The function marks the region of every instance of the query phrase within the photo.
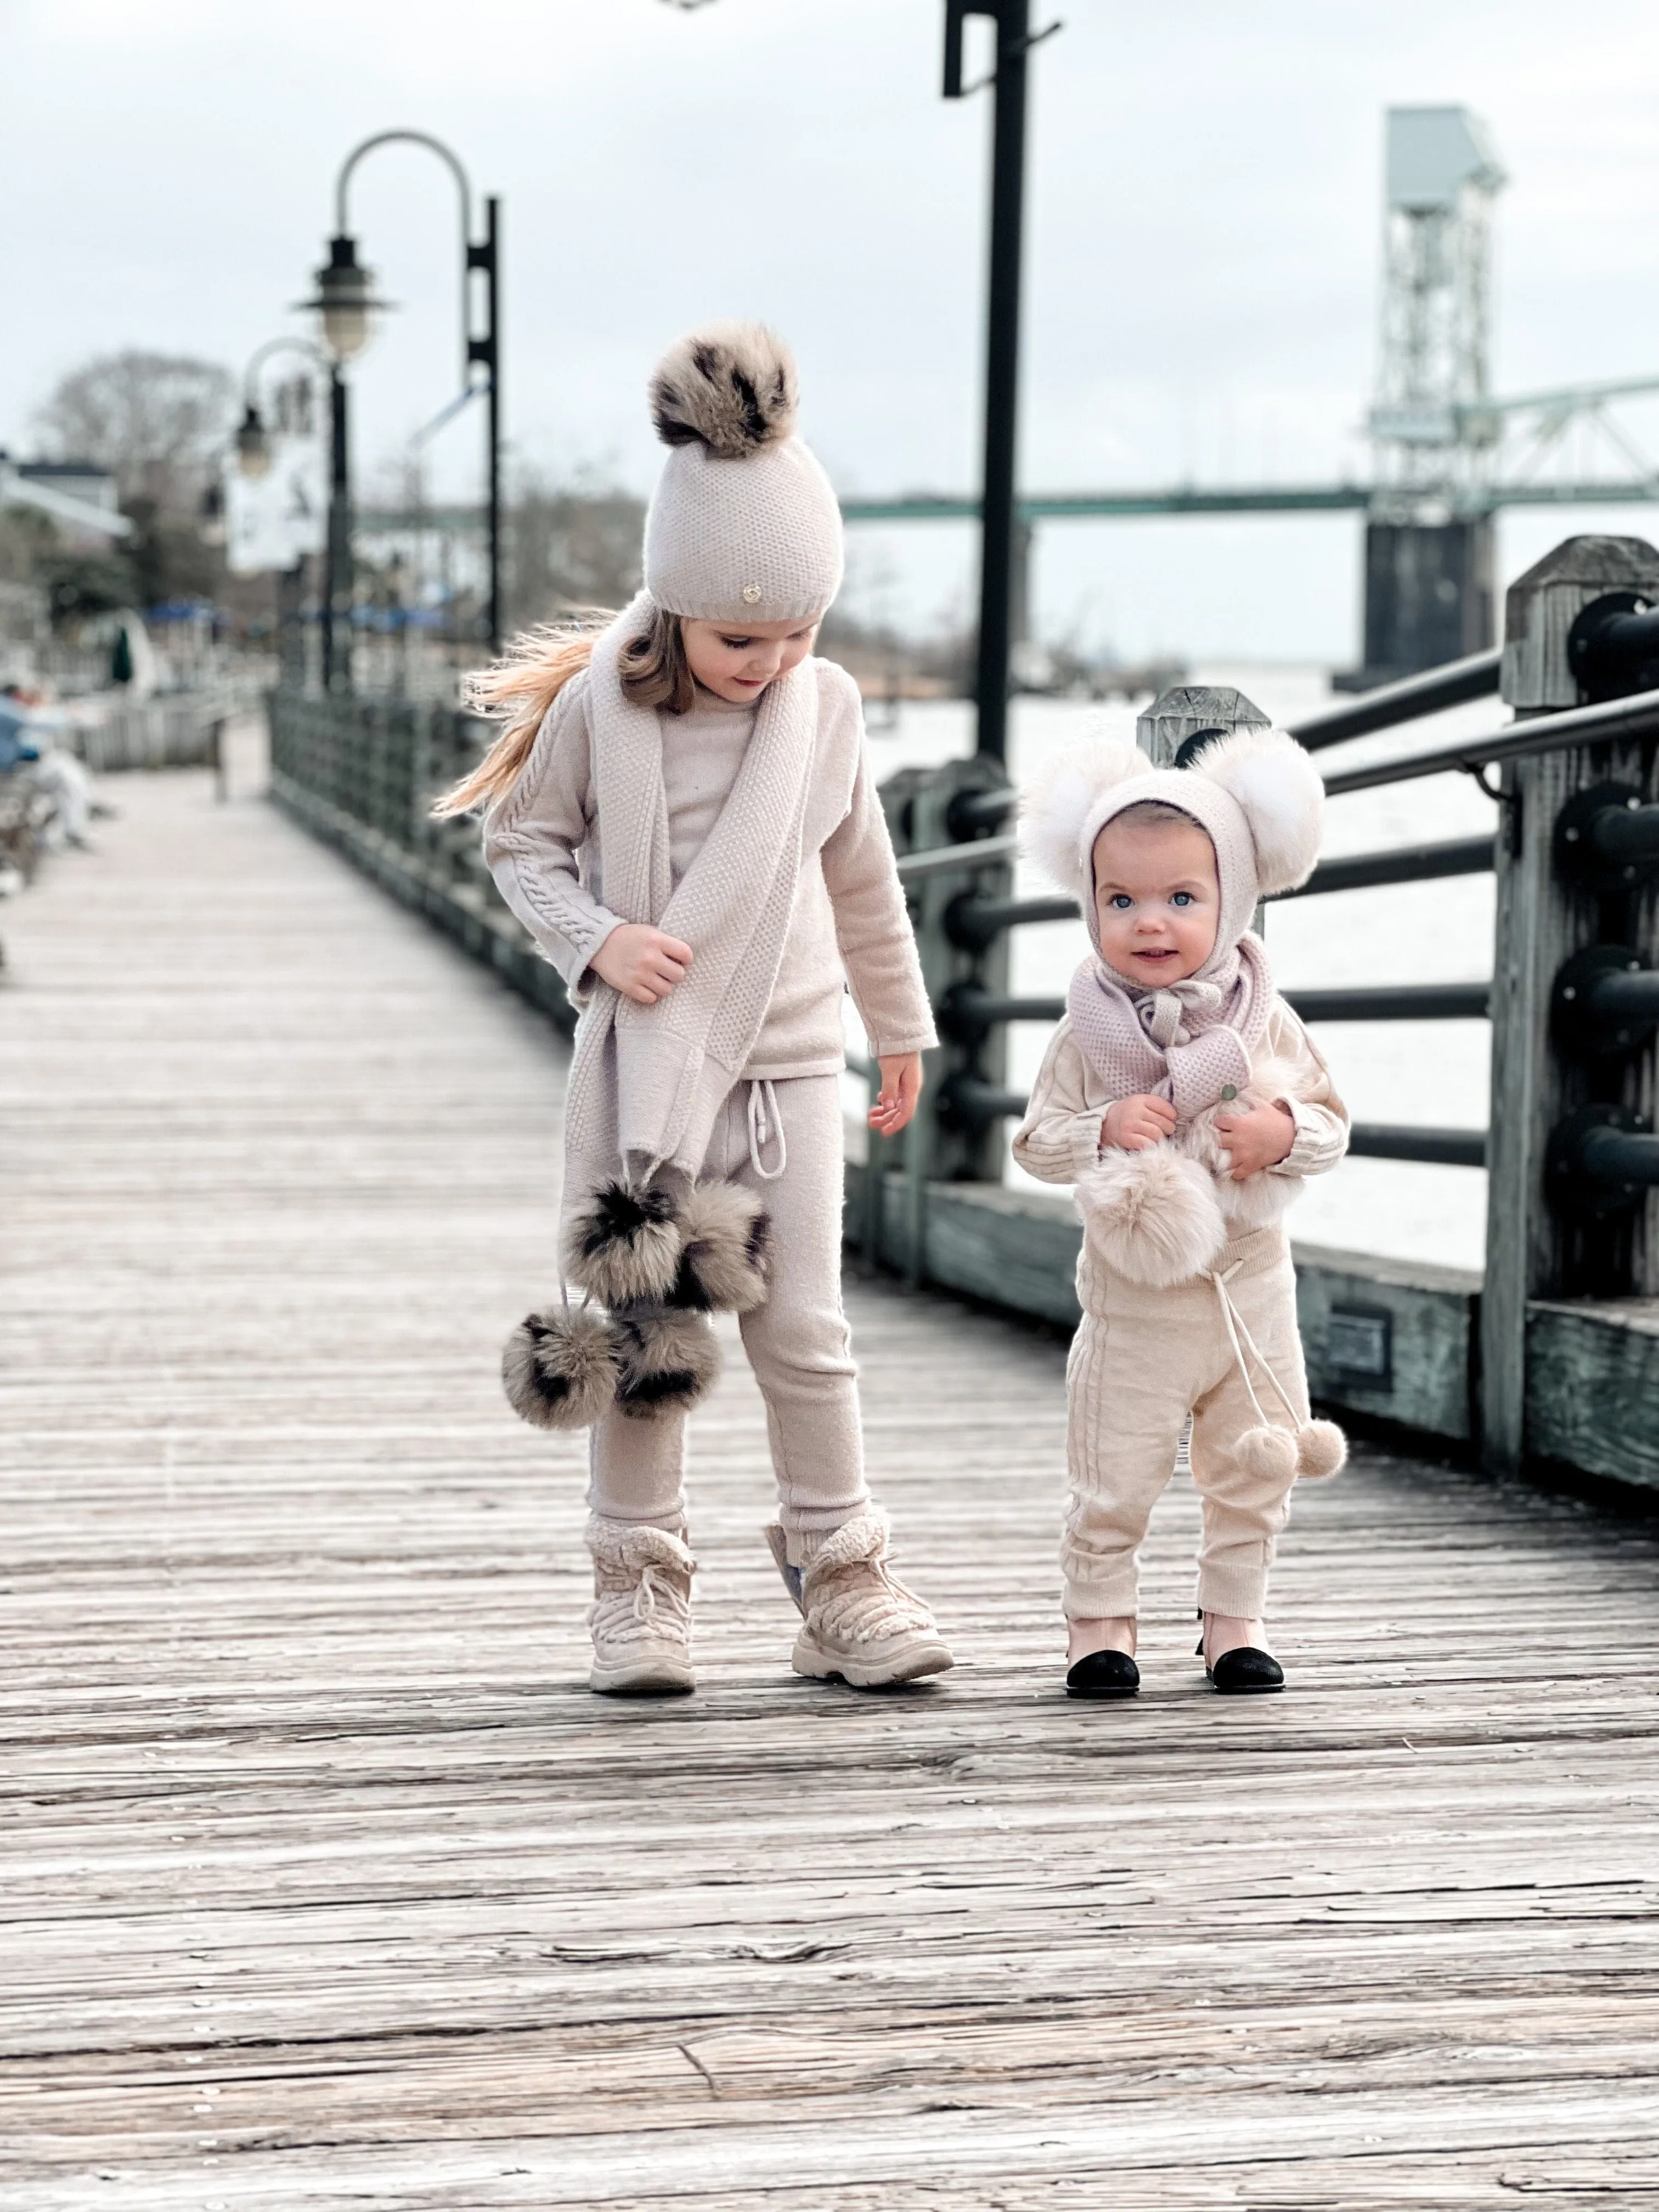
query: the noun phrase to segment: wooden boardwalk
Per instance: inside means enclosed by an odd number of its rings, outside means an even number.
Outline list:
[[[759,1401],[739,1361],[696,1430],[701,1694],[658,1707],[599,1702],[584,1691],[580,1451],[518,1426],[494,1377],[501,1336],[548,1280],[562,1048],[535,1017],[257,801],[216,807],[203,776],[127,779],[97,857],[64,856],[0,915],[4,1516],[0,2202],[9,2212],[327,2212],[572,2205],[865,2208],[1620,2206],[1659,2203],[1657,1545],[1643,1526],[1374,1454],[1299,1504],[1276,1590],[1291,1695],[1260,1704],[1214,1699],[1190,1653],[1191,1501],[1173,1496],[1156,1534],[1139,1702],[1079,1710],[1059,1695],[1054,1558],[1063,1418],[1061,1346],[945,1302],[854,1285],[876,1480],[964,1662],[940,1686],[881,1698],[799,1683],[787,1670],[792,1619],[757,1535],[770,1493]]]

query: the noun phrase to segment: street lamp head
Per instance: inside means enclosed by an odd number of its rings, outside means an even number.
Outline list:
[[[246,408],[242,421],[236,432],[234,442],[240,473],[246,481],[257,481],[264,477],[270,471],[272,458],[268,437],[257,405],[250,402]]]
[[[348,361],[362,351],[371,336],[373,314],[386,305],[374,294],[373,273],[357,263],[354,240],[343,234],[330,240],[330,261],[316,272],[316,293],[301,306],[319,314],[325,343],[337,362]]]

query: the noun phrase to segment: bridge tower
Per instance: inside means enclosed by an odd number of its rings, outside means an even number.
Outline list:
[[[1463,107],[1411,107],[1388,111],[1382,303],[1376,395],[1368,422],[1376,459],[1366,535],[1363,666],[1343,686],[1359,690],[1486,648],[1493,639],[1493,562],[1491,476],[1503,415],[1490,404],[1491,217],[1494,198],[1506,179],[1482,124]]]

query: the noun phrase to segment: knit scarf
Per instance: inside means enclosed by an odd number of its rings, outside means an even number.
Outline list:
[[[597,643],[592,661],[590,704],[597,841],[605,903],[625,921],[653,925],[692,945],[696,957],[684,980],[652,1006],[641,1006],[599,982],[579,1024],[567,1103],[568,1196],[623,1174],[641,1179],[663,1164],[698,1173],[720,1107],[752,1055],[775,984],[799,879],[805,811],[817,753],[817,676],[807,663],[775,679],[762,695],[752,736],[721,812],[677,887],[672,882],[662,751],[665,732],[657,713],[629,702],[620,685],[621,647],[645,628],[653,602],[642,593]]]
[[[1069,987],[1068,1010],[1073,1034],[1085,1059],[1115,1099],[1142,1094],[1169,1099],[1182,1122],[1242,1090],[1249,1079],[1251,1057],[1265,1034],[1273,994],[1264,949],[1257,938],[1248,932],[1226,955],[1209,960],[1195,976],[1152,990],[1124,981],[1096,954],[1080,963]]]

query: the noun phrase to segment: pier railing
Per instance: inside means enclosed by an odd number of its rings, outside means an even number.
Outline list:
[[[1532,1459],[1659,1488],[1659,1173],[1653,1041],[1659,1006],[1659,552],[1634,538],[1570,539],[1510,589],[1504,647],[1357,697],[1295,726],[1308,749],[1322,752],[1498,691],[1515,718],[1470,737],[1326,774],[1332,797],[1459,771],[1477,778],[1499,805],[1497,833],[1346,855],[1323,862],[1297,899],[1492,872],[1498,881],[1492,978],[1455,984],[1383,983],[1286,994],[1310,1023],[1487,1019],[1493,1039],[1490,1129],[1360,1122],[1352,1148],[1361,1156],[1488,1170],[1488,1240],[1484,1273],[1298,1248],[1300,1297],[1315,1392],[1330,1403],[1468,1443],[1498,1471]],[[868,1262],[1063,1322],[1073,1316],[1078,1223],[1067,1200],[1004,1184],[1006,1124],[1027,1103],[1008,1079],[1009,1025],[1060,1018],[1061,1000],[1011,989],[1012,933],[1076,915],[1071,900],[1015,892],[1012,793],[999,763],[972,758],[896,774],[882,789],[941,1040],[917,1121],[849,1167],[848,1237]],[[452,708],[276,694],[271,699],[273,793],[278,802],[459,939],[567,1028],[573,1018],[562,983],[495,895],[471,823],[432,822],[429,797],[476,762],[483,727]],[[1237,692],[1189,688],[1164,695],[1141,717],[1138,736],[1155,759],[1180,765],[1210,736],[1267,720]]]

